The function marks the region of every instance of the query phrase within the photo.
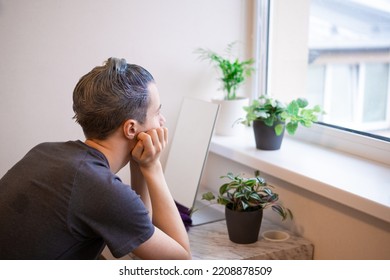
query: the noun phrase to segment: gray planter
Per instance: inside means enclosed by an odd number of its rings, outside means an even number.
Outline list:
[[[254,122],[253,120],[253,127],[256,145],[256,148],[262,150],[276,150],[280,149],[284,135],[284,129],[281,135],[277,136],[274,130],[274,126],[267,126],[263,121],[259,120],[255,120]],[[279,124],[283,124],[283,122],[273,124],[275,125]]]
[[[229,238],[232,242],[240,244],[248,244],[256,242],[258,238],[261,225],[263,213],[263,209],[259,209],[252,211],[247,212],[233,211],[227,206],[225,209],[225,214],[227,227]]]

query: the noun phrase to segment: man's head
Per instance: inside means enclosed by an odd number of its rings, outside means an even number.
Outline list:
[[[80,79],[75,88],[73,94],[73,109],[75,113],[74,117],[83,129],[86,138],[91,139],[91,138],[104,140],[110,135],[127,120],[132,119],[143,125],[146,120],[150,99],[150,89],[154,84],[154,80],[151,74],[143,68],[137,65],[131,64],[127,64],[125,59],[109,58],[103,66],[96,67]]]

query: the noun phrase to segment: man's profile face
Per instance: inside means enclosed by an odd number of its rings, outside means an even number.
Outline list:
[[[159,93],[157,87],[155,83],[150,83],[148,87],[149,92],[150,100],[149,106],[147,110],[147,114],[145,122],[143,125],[145,131],[160,127],[163,127],[165,123],[165,118],[161,113],[161,106]]]

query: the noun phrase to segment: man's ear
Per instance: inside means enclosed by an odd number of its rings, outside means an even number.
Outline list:
[[[139,124],[136,120],[132,119],[129,119],[125,121],[122,127],[123,129],[124,136],[130,140],[136,139],[135,138],[139,131]]]

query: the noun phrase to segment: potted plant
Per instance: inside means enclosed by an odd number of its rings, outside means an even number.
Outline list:
[[[219,71],[220,77],[219,79],[222,85],[221,90],[222,88],[224,94],[222,99],[212,99],[212,102],[219,104],[220,106],[216,128],[216,133],[220,135],[225,135],[227,136],[236,134],[233,128],[234,123],[243,116],[242,107],[248,105],[249,99],[246,97],[238,96],[237,91],[245,82],[248,77],[250,77],[254,69],[252,66],[254,62],[254,59],[241,60],[233,56],[232,50],[235,43],[230,43],[227,48],[225,57],[213,51],[200,48],[196,50],[202,60],[207,60],[215,65]]]
[[[292,212],[281,204],[278,203],[279,195],[272,190],[274,187],[268,184],[264,178],[260,177],[260,172],[256,170],[254,178],[248,178],[238,175],[234,176],[230,171],[227,175],[220,177],[230,179],[227,183],[222,184],[219,188],[219,193],[217,197],[211,192],[203,193],[202,199],[220,204],[225,206],[225,215],[229,238],[232,242],[243,244],[253,243],[257,241],[261,224],[264,209],[270,207],[280,215],[282,219],[293,218]]]
[[[242,107],[246,113],[246,117],[242,123],[249,126],[253,123],[256,145],[257,149],[268,150],[275,150],[280,149],[285,129],[290,135],[294,135],[300,124],[305,127],[309,127],[318,120],[318,115],[324,113],[318,104],[312,108],[308,108],[308,101],[303,98],[298,98],[293,100],[286,104],[276,99],[274,99],[265,95],[261,95],[258,99],[254,99],[250,105]]]

